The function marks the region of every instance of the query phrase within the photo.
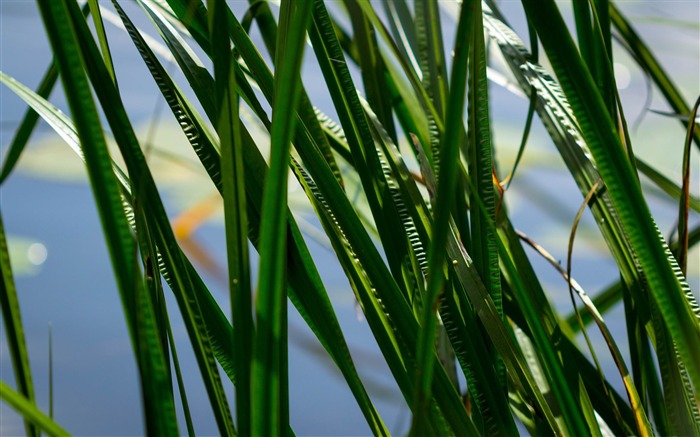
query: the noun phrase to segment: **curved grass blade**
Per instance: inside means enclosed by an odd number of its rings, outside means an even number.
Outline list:
[[[649,48],[632,26],[630,22],[623,16],[616,5],[612,1],[609,5],[610,20],[616,29],[621,39],[634,55],[638,63],[654,82],[661,92],[668,103],[676,114],[688,114],[691,109],[677,87],[653,54]],[[695,127],[693,131],[693,136],[696,146],[700,147],[700,127]],[[681,121],[684,127],[686,127],[685,122]]]
[[[40,429],[48,435],[58,437],[69,436],[68,432],[38,409],[34,403],[26,398],[21,394],[16,392],[9,387],[4,382],[0,381],[0,398],[13,408],[29,422],[33,424],[36,428]]]
[[[602,318],[578,284],[575,286],[571,276],[573,247],[576,230],[587,205],[596,193],[602,181],[599,180],[585,198],[575,218],[571,231],[568,245],[566,274],[572,305],[578,314],[578,309],[575,302],[574,295],[574,289],[586,306],[590,313],[594,314],[594,319],[605,339],[627,391],[629,401],[636,420],[637,434],[644,436],[649,436],[653,435],[650,424],[628,370],[613,339]],[[582,332],[602,379],[604,378],[601,368],[586,330],[582,327]],[[577,315],[579,325],[583,325],[580,316]]]
[[[30,365],[23,325],[21,318],[19,302],[13,276],[3,222],[0,214],[0,272],[2,273],[0,281],[0,308],[2,312],[2,317],[6,331],[7,343],[14,372],[16,384],[20,395],[24,397],[29,404],[35,406],[34,392]],[[30,421],[25,421],[25,428],[28,436],[38,436],[38,431]]]
[[[688,247],[689,236],[688,231],[689,210],[690,198],[690,159],[692,139],[692,135],[696,124],[696,117],[700,103],[700,96],[696,102],[690,114],[685,142],[682,167],[683,171],[682,193],[681,200],[679,204],[678,231],[678,239],[680,243],[676,256],[681,271],[686,274],[687,269]]]
[[[587,148],[580,148],[583,144],[577,125],[569,107],[557,85],[536,67],[532,68],[532,63],[527,60],[527,52],[519,41],[518,37],[492,16],[487,14],[486,18],[492,30],[512,69],[526,90],[534,84],[544,98],[538,111],[582,191],[588,190],[594,178],[598,179],[598,171],[589,159],[590,153]],[[625,231],[619,225],[618,213],[614,209],[607,193],[603,192],[599,200],[591,205],[591,209],[618,263],[624,280],[630,289],[639,290],[635,295],[644,296],[637,304],[642,308],[646,307],[646,282],[639,268],[638,258],[629,245]],[[692,293],[683,279],[679,269],[673,267],[685,293],[685,298],[696,317],[700,319],[700,310]],[[674,363],[676,355],[659,356],[659,359]],[[667,251],[667,259],[673,266],[676,259]],[[522,74],[531,69],[535,76],[531,77]],[[633,370],[640,368],[634,366],[636,360],[633,364]],[[652,322],[659,321],[653,318]]]
[[[621,282],[617,282],[605,288],[605,289],[593,298],[593,303],[601,315],[604,314],[615,306],[619,302],[622,297],[622,288],[623,286]],[[700,240],[700,227],[697,227],[689,233],[689,248],[694,247]],[[572,329],[574,333],[579,329],[577,321],[575,319],[575,314],[571,314],[565,317],[566,322]],[[594,320],[586,313],[582,313],[582,320],[584,325],[587,325]],[[678,241],[675,241],[670,244],[670,250],[675,251],[678,247]]]
[[[28,109],[23,118],[7,150],[5,158],[0,174],[0,184],[4,182],[11,173],[25,148],[37,123],[39,116],[35,111]],[[53,59],[51,64],[44,75],[40,84],[36,92],[43,98],[48,98],[52,91],[58,79],[58,67]]]
[[[582,193],[587,193],[599,176],[588,148],[585,144],[571,109],[558,84],[537,65],[530,61],[526,49],[516,34],[506,25],[497,9],[491,4],[491,10],[485,12],[485,23],[490,30],[489,34],[497,41],[511,69],[525,91],[533,88],[537,90],[540,100],[537,109],[539,114],[576,181]],[[629,288],[647,287],[636,254],[631,250],[626,233],[621,226],[618,214],[613,206],[609,193],[603,192],[590,206],[597,223],[617,262],[624,280]],[[676,275],[681,283],[686,300],[700,321],[700,310],[691,291],[680,274]],[[666,258],[673,264],[676,260],[671,256]]]

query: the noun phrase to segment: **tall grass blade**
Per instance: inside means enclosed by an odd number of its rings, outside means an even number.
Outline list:
[[[445,137],[441,139],[439,164],[440,174],[437,187],[431,240],[428,252],[428,268],[429,274],[426,294],[421,315],[421,329],[419,334],[417,347],[416,388],[414,415],[411,431],[412,435],[420,435],[426,432],[424,412],[427,408],[431,393],[431,385],[433,374],[433,361],[434,342],[437,329],[437,316],[436,312],[438,297],[444,285],[444,277],[441,273],[444,269],[447,238],[450,216],[455,195],[455,186],[457,182],[461,134],[463,127],[462,120],[467,81],[467,72],[466,68],[470,53],[471,45],[455,43],[455,56],[447,106]],[[481,19],[479,1],[464,2],[461,9],[456,41],[466,41],[472,33],[477,19]]]
[[[103,60],[114,84],[118,87],[117,83],[116,74],[114,70],[114,65],[106,34],[98,0],[88,0],[87,4],[90,10],[93,21]]]
[[[25,336],[20,311],[19,301],[14,280],[2,217],[0,214],[0,272],[2,273],[0,283],[0,307],[7,337],[7,343],[17,388],[20,395],[24,397],[28,403],[35,405],[34,393],[31,370]],[[38,430],[26,419],[25,424],[27,435],[32,436],[39,436]]]
[[[294,114],[301,92],[300,71],[306,32],[311,16],[312,2],[295,3],[283,0],[280,15],[280,29],[277,35],[273,109],[272,113],[270,170],[266,178],[263,199],[260,239],[261,254],[256,303],[257,335],[255,342],[251,384],[252,396],[252,431],[254,435],[279,435],[288,428],[288,399],[285,395],[287,367],[286,358],[286,297],[287,293],[286,254],[287,238],[285,220],[289,151],[296,120]]]
[[[420,67],[414,54],[417,46],[417,38],[414,23],[414,19],[405,0],[382,0],[392,33],[402,56],[408,60],[409,64],[414,66],[414,71],[420,71]]]
[[[384,78],[385,69],[374,30],[357,4],[357,0],[348,0],[347,4],[354,31],[354,38],[359,56],[360,65],[366,98],[383,127],[392,139],[396,142],[397,136],[393,118],[391,100]]]
[[[468,117],[468,152],[469,178],[471,190],[469,190],[471,210],[470,217],[471,255],[477,270],[491,296],[499,315],[503,316],[501,282],[498,250],[496,244],[497,234],[487,223],[497,221],[493,176],[494,162],[492,155],[493,148],[491,138],[488,85],[486,73],[486,52],[481,6],[477,7],[471,36],[469,72]],[[492,358],[500,383],[505,391],[505,371],[502,361],[494,354]],[[473,206],[480,203],[484,205],[484,210]]]
[[[231,300],[234,329],[237,334],[231,347],[235,350],[236,382],[236,412],[238,432],[243,436],[251,435],[251,362],[255,332],[252,313],[253,312],[248,247],[248,225],[247,221],[244,165],[239,113],[239,100],[236,87],[235,61],[231,53],[225,2],[220,0],[208,1],[208,11],[211,46],[211,54],[214,65],[215,81],[215,92],[218,97],[217,108],[219,116],[217,130],[221,145],[222,181],[229,275],[228,282]]]
[[[408,242],[402,228],[398,212],[391,196],[391,185],[384,173],[384,162],[378,153],[368,119],[359,98],[348,68],[345,63],[331,61],[343,58],[343,54],[335,36],[325,8],[319,3],[314,12],[314,19],[310,34],[314,49],[338,113],[352,157],[370,207],[375,224],[383,245],[396,249],[386,253],[391,271],[397,283],[401,288],[404,295],[408,296],[411,278],[404,280],[405,268],[408,258]]]
[[[441,139],[441,133],[435,119],[445,120],[446,108],[448,97],[448,91],[447,68],[445,63],[438,4],[437,0],[418,0],[414,2],[415,13],[416,53],[420,67],[421,75],[421,81],[426,93],[436,110],[435,114],[428,113],[428,118],[431,150],[436,162],[435,167],[436,174],[439,178],[439,160]]]

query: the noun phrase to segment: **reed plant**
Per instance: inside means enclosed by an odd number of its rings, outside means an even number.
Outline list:
[[[700,309],[686,279],[689,252],[700,235],[691,225],[700,203],[691,189],[692,152],[700,145],[696,114],[640,36],[612,0],[573,1],[573,26],[567,24],[555,0],[522,0],[528,35],[517,35],[494,1],[314,0],[251,1],[244,14],[234,14],[225,0],[135,0],[141,10],[127,13],[120,2],[37,0],[54,59],[36,92],[2,72],[0,80],[30,106],[6,153],[0,181],[7,180],[41,116],[85,162],[138,368],[145,435],[195,434],[196,418],[189,413],[183,379],[200,378],[220,435],[290,436],[287,300],[292,302],[343,377],[373,435],[390,433],[358,371],[321,276],[288,200],[290,173],[305,193],[412,417],[410,435],[700,435]],[[230,308],[222,308],[178,241],[125,102],[102,17],[113,10],[135,46],[168,107],[223,201]],[[543,124],[580,195],[570,235],[552,249],[521,233],[508,208],[511,196],[528,196],[527,190],[514,191],[532,124]],[[682,176],[675,181],[637,157],[616,83],[613,57],[623,49],[631,56],[680,120],[687,137],[678,158]],[[0,397],[25,418],[27,435],[68,433],[36,404],[19,303],[23,296],[14,284],[4,231],[0,226],[0,299],[16,385],[1,384]],[[530,100],[514,166],[499,164],[492,113],[492,61],[500,58],[507,87]],[[578,222],[591,214],[618,273],[608,289],[585,290],[572,276],[572,256]],[[677,229],[672,240],[663,238],[648,205],[650,193],[641,182],[659,187],[677,205]],[[179,368],[170,320],[181,318],[201,375],[183,374]],[[570,313],[556,307],[534,259],[547,258],[574,302]],[[301,73],[304,62],[317,64],[332,105],[328,115],[312,102]],[[619,303],[624,308],[625,331],[611,330],[602,315]],[[62,113],[47,99],[60,80],[70,113]],[[249,118],[269,132],[269,156],[263,155]],[[133,23],[136,13],[149,19],[160,41]],[[164,58],[172,58],[186,81],[178,82]],[[617,373],[601,369],[600,356],[611,357]],[[597,329],[605,340],[593,346],[587,333]],[[548,251],[568,252],[567,263],[559,263]],[[106,131],[113,133],[118,150],[107,149]],[[446,29],[445,13],[454,14],[454,34]],[[179,312],[165,306],[165,295],[174,296]],[[256,25],[262,37],[256,46],[249,34]],[[224,381],[232,381],[236,393],[227,393]],[[184,410],[184,423],[178,423],[177,409]]]

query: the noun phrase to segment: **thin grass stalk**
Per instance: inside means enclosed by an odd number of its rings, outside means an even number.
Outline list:
[[[696,125],[696,118],[700,104],[700,96],[694,105],[689,118],[687,131],[684,148],[682,168],[682,182],[681,199],[679,203],[678,234],[679,247],[676,253],[676,257],[681,271],[685,275],[687,271],[687,264],[689,244],[689,228],[688,224],[689,220],[690,188],[690,168],[691,170],[690,160],[692,137],[693,132]]]

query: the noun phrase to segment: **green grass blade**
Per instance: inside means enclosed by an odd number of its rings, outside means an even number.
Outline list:
[[[163,364],[157,360],[157,350],[145,346],[149,341],[158,337],[143,299],[144,291],[138,275],[135,256],[134,244],[122,206],[117,180],[113,172],[99,120],[82,65],[78,41],[85,42],[85,35],[77,36],[70,24],[68,4],[61,2],[40,2],[42,17],[61,71],[64,86],[71,110],[75,116],[77,132],[82,142],[89,175],[95,195],[125,311],[142,379],[142,386],[146,410],[150,412],[147,422],[149,432],[176,432],[172,399],[163,388]],[[85,21],[77,6],[73,4],[73,19]],[[172,416],[167,414],[169,407],[172,411]],[[91,35],[88,42],[93,42]]]
[[[664,321],[676,342],[680,354],[688,368],[691,379],[697,387],[700,382],[700,363],[695,358],[700,355],[700,324],[695,320],[691,309],[684,298],[685,290],[673,270],[667,254],[657,236],[657,231],[641,191],[636,177],[621,145],[612,121],[586,67],[576,51],[562,18],[553,2],[548,1],[535,3],[531,0],[524,0],[525,7],[539,34],[549,58],[572,107],[587,143],[594,157],[602,178],[620,215],[620,220],[638,257],[649,284],[650,291],[658,304]]]
[[[172,11],[179,20],[181,24],[185,26],[194,40],[201,46],[209,49],[209,39],[208,24],[206,10],[202,0],[166,0]]]
[[[503,23],[497,24],[492,15],[487,14],[487,22],[508,61],[511,68],[525,90],[529,90],[531,85],[535,86],[540,96],[544,97],[538,111],[566,163],[583,193],[588,192],[593,183],[598,180],[599,174],[586,147],[582,147],[583,140],[570,107],[564,98],[559,86],[553,81],[538,67],[526,58],[527,51],[514,33],[509,30]],[[640,269],[638,258],[631,248],[627,234],[621,225],[609,194],[605,192],[591,204],[591,209],[612,253],[616,260],[625,284],[629,289],[638,290],[636,296],[645,296],[635,302],[639,309],[647,308],[646,293],[647,283]],[[686,301],[696,317],[700,320],[700,310],[693,295],[675,264],[675,258],[667,251],[667,259],[677,274]],[[635,376],[639,375],[639,366],[633,360],[633,370],[636,369]],[[673,355],[659,358],[672,361],[677,358]],[[566,126],[574,126],[578,129],[570,129]],[[523,74],[529,70],[534,74]],[[653,324],[661,320],[654,318]],[[660,236],[657,231],[659,241],[663,241]]]
[[[347,4],[354,31],[354,37],[358,50],[365,93],[367,99],[384,128],[392,139],[396,140],[397,136],[394,124],[391,102],[388,90],[384,82],[384,69],[383,60],[380,54],[376,36],[370,24],[357,4],[356,0],[349,0]]]
[[[508,251],[502,241],[498,240],[502,264],[504,268],[504,275],[508,281],[518,303],[533,334],[534,342],[542,359],[543,367],[553,393],[556,399],[568,432],[574,435],[587,435],[592,432],[587,425],[581,406],[576,398],[577,393],[570,387],[579,381],[568,382],[564,375],[564,371],[560,362],[538,315],[538,311],[528,299],[524,285],[519,276],[518,270],[509,255]]]
[[[183,256],[181,252],[171,250],[163,253],[158,260],[158,267],[174,293],[185,319],[187,329],[191,336],[204,344],[209,352],[214,354],[229,378],[233,381],[234,377],[232,365],[231,347],[233,336],[230,325],[216,302],[197,275],[192,266]],[[37,96],[33,92],[0,72],[0,79],[31,106],[66,142],[79,157],[84,160],[84,155],[80,147],[76,130],[68,118],[52,105]],[[119,179],[125,203],[127,216],[133,215],[133,209],[130,205],[129,181],[113,163],[113,168]],[[183,286],[182,274],[175,270],[177,263],[182,263],[182,272],[192,279],[189,286]],[[173,246],[163,242],[163,232],[157,232],[155,236],[158,246],[166,247]],[[161,217],[156,227],[164,227],[171,232],[167,217]],[[209,314],[207,318],[201,317],[203,313]]]
[[[460,290],[455,297],[451,292],[443,293],[440,300],[440,314],[447,334],[466,377],[468,389],[482,417],[487,433],[498,435],[512,435],[516,433],[515,425],[509,412],[508,401],[503,390],[492,390],[491,382],[497,380],[493,366],[481,359],[489,353],[481,336],[470,334],[477,331],[476,316],[469,306],[464,306],[466,299],[460,302]],[[407,210],[411,215],[404,228],[412,244],[413,252],[423,273],[427,274],[427,262],[425,250],[430,240],[432,219],[423,198],[398,149],[388,141],[382,141],[383,151],[396,177],[394,179],[400,190]]]
[[[108,109],[104,112],[109,122],[130,174],[139,175],[131,180],[134,189],[132,194],[136,199],[140,199],[139,205],[143,207],[149,220],[167,222],[167,218],[151,175],[117,91],[113,84],[108,78],[108,73],[104,64],[100,62],[96,46],[88,30],[85,22],[73,12],[73,23],[81,39],[80,47],[86,54],[86,66],[92,83],[103,107]],[[216,367],[207,357],[212,354],[206,338],[195,336],[194,348],[217,422],[222,433],[235,433],[226,398]],[[160,419],[163,426],[176,423],[167,419],[168,415],[175,415],[172,406],[172,395],[158,398],[159,394],[156,390],[154,399],[159,399],[161,406],[153,406],[153,411],[160,412],[153,417]],[[174,236],[170,227],[151,223],[148,228],[155,229],[156,239],[161,238],[159,248],[163,252],[172,251]],[[167,250],[161,246],[164,239],[170,247]],[[193,310],[189,309],[189,317],[193,317]],[[148,371],[158,372],[157,367]],[[151,365],[158,366],[157,359]],[[158,358],[151,355],[152,360]],[[148,323],[145,329],[149,329]]]
[[[138,351],[137,355],[142,387],[142,395],[145,411],[146,433],[156,435],[162,435],[170,433],[178,433],[171,374],[170,373],[170,363],[167,359],[168,348],[165,337],[166,331],[158,312],[159,308],[156,301],[158,297],[152,264],[155,259],[155,245],[151,238],[149,230],[145,221],[144,212],[137,202],[134,213],[137,235],[142,251],[144,263],[144,286],[135,290],[133,309],[134,329],[134,335]]]
[[[338,147],[332,150],[332,133],[324,127],[320,119],[318,123],[313,123],[311,118],[306,118],[306,122],[311,127],[315,134],[314,137],[318,146],[332,169],[339,183],[344,186],[343,179],[334,155],[333,150],[339,153],[345,158],[348,156],[342,154],[348,148],[342,149]],[[256,3],[256,19],[265,40],[266,46],[270,54],[274,59],[276,51],[275,46],[276,35],[278,31],[275,19],[268,4],[264,2]],[[308,114],[313,107],[306,90],[302,88],[301,100],[299,106],[300,110]],[[262,114],[264,110],[256,108],[255,111],[264,123],[268,124]],[[315,132],[321,129],[320,128],[324,128],[326,135],[321,135]],[[246,101],[256,100],[251,95]],[[266,94],[269,101],[271,94]],[[269,82],[272,82],[271,76]]]
[[[346,195],[334,179],[326,162],[315,153],[315,146],[297,148],[311,176],[316,180],[317,185],[332,209],[339,224],[371,282],[373,289],[380,293],[381,304],[392,319],[404,339],[400,344],[403,348],[402,352],[406,359],[413,360],[413,353],[417,332],[417,325],[409,306],[370,238]],[[469,421],[462,406],[454,402],[457,398],[453,397],[454,390],[444,372],[440,372],[435,384],[434,390],[439,390],[442,395],[435,396],[447,420],[458,433],[473,426]],[[300,137],[297,143],[303,143]]]
[[[405,0],[382,0],[392,33],[402,56],[407,59],[410,64],[415,66],[414,70],[419,72],[420,68],[414,54],[417,46],[417,41],[413,17]]]
[[[233,68],[235,62],[231,53],[225,2],[218,0],[208,2],[210,37],[212,44],[211,53],[214,65],[216,95],[220,97],[218,103],[219,120],[217,130],[221,145],[221,157],[222,181],[229,278],[229,287],[232,309],[232,318],[236,335],[233,343],[236,372],[236,412],[238,432],[244,436],[251,435],[251,360],[253,356],[253,343],[255,335],[252,312],[252,300],[248,243],[248,227],[243,152],[239,114],[239,99],[236,90],[236,75]]]
[[[286,300],[287,291],[286,256],[287,239],[285,221],[290,144],[294,130],[295,112],[301,93],[301,83],[300,72],[306,32],[311,16],[312,2],[294,3],[290,1],[283,1],[280,16],[280,27],[277,38],[271,135],[271,147],[270,170],[266,178],[263,200],[260,239],[261,253],[256,306],[258,331],[254,347],[254,357],[251,380],[252,402],[252,431],[254,435],[279,435],[288,428],[288,399],[285,395],[287,367],[286,358]]]
[[[648,178],[660,189],[673,199],[678,201],[682,198],[683,194],[682,188],[663,174],[645,162],[638,158],[637,157],[636,162],[638,170]],[[688,192],[688,197],[689,207],[700,214],[700,199]]]
[[[116,75],[114,69],[114,65],[109,45],[104,26],[104,24],[99,5],[98,0],[88,0],[87,4],[90,10],[95,28],[100,47],[103,60],[112,80],[117,87]]]
[[[435,128],[438,132],[442,132],[444,126],[442,118],[438,116],[437,110],[421,81],[417,73],[407,59],[401,56],[399,47],[391,37],[388,30],[379,18],[373,8],[371,2],[361,1],[358,4],[367,18],[373,26],[378,35],[389,47],[399,62],[401,69],[408,79],[411,86],[419,102],[427,116],[434,118]]]
[[[371,179],[382,169],[377,164],[377,152],[373,145],[373,140],[371,136],[371,132],[367,132],[367,122],[358,101],[344,64],[328,63],[327,59],[337,59],[341,54],[334,35],[328,26],[324,11],[319,1],[313,23],[320,29],[311,33],[314,43],[314,47],[317,51],[317,58],[321,64],[330,85],[337,87],[332,94],[339,110],[339,114],[344,117],[345,133],[353,136],[353,140],[349,142],[353,152],[354,162],[358,166],[360,175],[363,179],[363,185],[370,198],[377,188],[376,182]],[[456,429],[464,426],[463,418],[458,418],[460,413],[455,411],[450,413],[452,417],[448,419]],[[386,296],[381,298],[383,302],[391,301],[395,304],[406,303],[406,297],[400,298],[402,302],[397,302],[395,297]],[[393,233],[402,228],[400,222],[392,229],[380,229],[380,235],[384,235],[393,229]],[[403,335],[412,335],[413,326],[404,324]],[[324,195],[329,203],[338,201],[338,195]],[[408,307],[401,304],[393,313],[400,314]],[[310,165],[310,157],[300,150],[306,164]],[[381,223],[384,219],[380,214],[374,212],[375,220]],[[378,287],[374,287],[385,294],[390,290],[386,287]],[[373,211],[381,211],[375,199]],[[340,214],[336,213],[336,217],[350,218],[346,213]],[[413,342],[409,341],[404,344],[404,355],[406,344],[412,349]],[[404,319],[405,314],[399,319],[408,324],[410,319]],[[327,188],[327,183],[319,183],[319,187]],[[376,275],[372,281],[375,285],[379,279]],[[372,267],[378,267],[375,261],[371,261]],[[364,250],[360,251],[356,249],[356,253],[366,254]],[[446,382],[444,378],[440,378],[439,384]],[[398,284],[394,282],[389,286],[393,288]],[[386,278],[382,277],[381,281],[386,282]],[[440,389],[447,390],[443,385]],[[375,271],[379,276],[384,275]],[[445,376],[443,371],[440,376]],[[314,173],[318,173],[310,167]],[[387,207],[386,203],[381,207]],[[358,229],[357,232],[365,232]],[[452,402],[446,398],[445,401]],[[377,198],[384,198],[382,195]],[[451,403],[446,404],[451,407]],[[369,134],[369,138],[365,140]]]
[[[158,327],[161,343],[161,349],[164,355],[163,359],[169,367],[168,352],[172,355],[172,367],[175,371],[178,390],[189,437],[193,437],[195,434],[183,379],[170,322],[161,280],[158,269],[158,259],[157,244],[150,232],[144,232],[143,230],[149,231],[147,222],[142,212],[139,216],[135,212],[132,227],[140,229],[139,240],[144,267],[146,286],[150,294],[150,298],[152,302],[155,321]],[[172,385],[172,376],[169,374],[169,384]],[[137,227],[137,220],[141,221]],[[128,210],[133,211],[130,205]]]
[[[33,402],[24,397],[22,394],[16,392],[9,387],[4,382],[0,381],[0,398],[13,408],[29,422],[50,436],[54,436],[58,437],[69,436],[68,432],[38,409]]]
[[[458,172],[460,135],[463,128],[462,120],[467,80],[466,66],[470,51],[470,45],[456,43],[452,77],[447,108],[445,136],[442,140],[440,151],[440,178],[438,182],[434,212],[435,217],[428,254],[428,271],[439,272],[444,269],[445,259],[445,249],[452,203],[455,197],[455,188]],[[421,316],[421,329],[418,340],[417,350],[416,391],[414,416],[411,433],[419,436],[425,432],[424,414],[431,396],[431,385],[433,374],[433,353],[437,322],[436,308],[438,296],[444,284],[444,276],[440,274],[431,274],[428,278],[426,295]],[[465,41],[473,31],[475,20],[481,17],[479,4],[476,0],[468,3],[462,3],[456,41]]]
[[[448,88],[447,69],[442,38],[440,18],[437,0],[416,0],[414,6],[416,45],[416,51],[422,75],[421,80],[426,91],[437,111],[437,115],[441,118],[445,117],[446,106],[448,102]]]
[[[121,201],[116,178],[112,170],[101,125],[85,74],[82,69],[81,55],[77,47],[78,43],[71,28],[66,5],[61,1],[52,2],[41,0],[39,5],[62,77],[64,87],[71,111],[75,116],[75,125],[83,146],[83,150],[91,183],[93,188],[118,285],[125,301],[130,292],[140,281],[136,273],[136,259],[133,238],[130,233],[127,222],[121,207]]]
[[[499,315],[503,315],[502,303],[501,280],[496,232],[488,226],[489,222],[496,222],[496,203],[493,178],[494,162],[492,155],[493,148],[491,137],[488,85],[486,74],[486,51],[481,7],[476,10],[479,19],[475,21],[471,36],[469,72],[468,119],[468,155],[470,186],[469,194],[472,207],[470,215],[471,254],[477,270],[491,296]],[[499,358],[493,355],[493,362],[499,377],[499,382],[505,391],[505,370]],[[485,209],[473,208],[480,202],[484,205]]]
[[[692,387],[685,387],[686,372],[682,366],[682,361],[678,355],[676,348],[669,332],[663,328],[663,323],[657,322],[653,324],[655,336],[660,376],[662,384],[664,404],[664,408],[667,418],[667,429],[671,435],[692,435],[697,434],[700,423],[696,422],[697,406],[697,399],[687,393],[692,393]],[[651,306],[651,319],[661,319],[658,308]]]
[[[288,232],[291,237],[289,247],[289,297],[311,329],[342,372],[367,420],[370,427],[376,435],[386,435],[387,431],[378,414],[372,405],[355,369],[339,325],[334,315],[330,301],[297,226],[289,211],[288,213]],[[249,135],[243,135],[247,174],[252,177],[245,183],[250,196],[249,211],[251,230],[251,241],[259,247],[259,238],[258,238],[262,192],[262,180],[268,170],[265,162]],[[298,170],[296,165],[292,168]]]
[[[329,299],[293,218],[288,214],[289,231],[295,243],[289,245],[291,263],[294,267],[288,272],[290,285],[289,297],[340,369],[348,383],[372,429],[383,427],[376,411],[369,400],[350,357],[347,346],[334,313]],[[194,150],[216,186],[222,191],[221,173],[218,153],[213,137],[193,109],[139,36],[137,32],[127,19],[127,27],[177,119],[181,121],[183,129]],[[262,189],[262,182],[267,166],[250,136],[242,125],[247,180],[246,185],[249,198],[249,223],[252,242],[259,247],[258,238]],[[233,381],[233,358],[229,357],[230,349],[227,340],[222,343],[215,343],[215,354]],[[212,320],[222,320],[216,326],[225,327],[225,318],[207,292],[203,294],[214,306],[208,311],[218,315]],[[249,58],[247,64],[258,66],[256,72],[259,77],[268,77],[271,84],[273,78],[264,65]],[[257,102],[252,100],[248,102],[254,108],[262,108]],[[212,336],[214,342],[219,336]],[[181,61],[181,65],[191,65]],[[183,70],[187,76],[189,70]],[[242,36],[241,32],[234,35]],[[166,278],[173,277],[170,273]]]
[[[384,173],[384,164],[378,153],[368,119],[362,105],[348,68],[344,62],[336,62],[332,60],[345,59],[332,27],[326,9],[321,3],[317,3],[310,33],[316,55],[338,113],[351,154],[371,210],[382,244],[395,249],[386,253],[392,274],[401,288],[404,295],[408,296],[408,285],[403,277],[408,247],[405,233],[401,230],[401,224],[394,204],[391,200],[391,189]]]
[[[1,215],[0,217],[0,271],[2,275],[0,282],[0,307],[7,337],[7,343],[14,372],[16,384],[20,395],[24,397],[28,403],[35,405],[33,384],[29,359],[21,316],[19,302],[13,277],[7,242]],[[38,436],[38,431],[29,421],[25,421],[25,428],[28,436]]]

